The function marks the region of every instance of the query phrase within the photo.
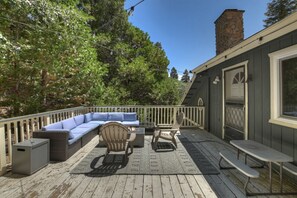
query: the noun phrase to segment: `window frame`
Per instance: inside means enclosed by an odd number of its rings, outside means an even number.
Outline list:
[[[287,116],[282,115],[282,80],[281,61],[296,57],[297,55],[297,45],[293,45],[293,46],[288,47],[269,54],[268,55],[270,59],[270,100],[271,104],[270,111],[271,109],[270,115],[271,113],[269,122],[275,124],[283,126],[297,129],[297,119],[293,117]]]

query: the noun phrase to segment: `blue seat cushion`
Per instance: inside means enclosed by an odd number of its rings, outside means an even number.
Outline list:
[[[81,138],[83,135],[82,135],[78,133],[79,134],[71,133],[73,134],[73,138],[69,139],[68,140],[68,144],[71,145],[72,144]]]
[[[108,114],[109,116],[108,117],[108,121],[123,121],[124,118],[123,113],[119,112],[113,112]]]
[[[42,131],[46,131],[50,129],[63,129],[62,122],[58,122],[42,127]]]
[[[91,121],[87,123],[92,124],[98,124],[96,125],[100,126],[106,123],[106,121]]]
[[[137,120],[135,121],[125,121],[121,122],[123,125],[128,126],[139,126],[139,121]]]
[[[137,115],[134,111],[133,113],[124,113],[124,121],[136,121],[137,119]]]
[[[70,130],[76,127],[76,124],[74,119],[72,118],[71,118],[61,121],[63,126],[63,129],[69,129]]]
[[[88,123],[84,123],[76,127],[77,128],[92,128],[93,129],[103,124],[97,123],[95,122],[101,122],[99,121],[92,121]]]
[[[108,119],[108,113],[94,113],[93,115],[93,119],[91,120],[100,121],[107,121]]]
[[[76,123],[77,126],[83,124],[84,122],[85,116],[83,115],[77,115],[79,116],[75,116],[74,119]]]
[[[71,130],[65,129],[48,129],[44,132],[68,132]]]
[[[81,137],[92,130],[94,129],[92,128],[75,128],[70,131],[74,136],[80,135]]]
[[[72,134],[72,138],[69,138],[68,143],[70,145],[77,141],[79,139],[92,130],[94,129],[90,128],[79,128],[77,127],[73,129],[69,132]]]
[[[91,121],[92,119],[92,117],[93,113],[89,113],[85,114],[85,123],[87,123]]]

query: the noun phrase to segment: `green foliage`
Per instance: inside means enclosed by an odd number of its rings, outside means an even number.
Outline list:
[[[13,0],[8,2],[1,2],[0,11],[0,15],[2,23],[0,24],[1,42],[0,49],[4,58],[0,63],[1,73],[0,82],[5,84],[0,91],[2,96],[1,106],[11,106],[11,110],[10,114],[15,116],[30,113],[84,104],[92,103],[100,93],[98,90],[102,90],[101,76],[105,73],[105,66],[96,60],[96,51],[93,47],[91,30],[86,23],[90,18],[74,6],[67,6],[63,4],[52,3],[47,1],[32,1],[34,2]]]
[[[182,82],[187,83],[190,81],[189,73],[187,69],[186,69],[183,74],[183,75],[181,79]]]
[[[159,99],[153,98],[156,87],[164,80],[168,79],[167,68],[169,62],[163,49],[161,43],[152,43],[148,34],[139,29],[128,22],[128,16],[125,10],[123,9],[124,1],[120,0],[115,1],[103,0],[95,2],[85,0],[82,4],[83,10],[93,16],[94,20],[90,23],[93,31],[97,38],[97,54],[100,61],[108,65],[108,73],[104,78],[105,85],[108,87],[108,90],[117,90],[116,101],[108,99],[116,96],[110,91],[109,91],[104,98],[98,101],[98,104],[108,104],[112,105],[116,102],[120,104],[154,104]],[[176,88],[176,95],[178,95],[177,86]],[[159,96],[160,100],[162,101],[162,96]]]
[[[128,15],[124,8],[124,0],[102,0],[98,1],[84,0],[37,0],[33,1],[11,0],[0,1],[0,68],[1,72],[0,79],[0,106],[5,106],[10,108],[9,116],[13,116],[81,105],[168,104],[176,104],[179,99],[179,82],[169,78],[167,72],[169,61],[160,43],[152,43],[148,34],[128,22]]]
[[[281,20],[292,13],[293,12],[297,10],[297,1],[295,0],[272,0],[267,6],[267,12],[264,14],[268,17],[264,21],[265,24],[264,27],[268,27],[273,24]]]
[[[181,96],[180,91],[180,83],[178,80],[171,78],[166,78],[166,79],[157,84],[153,94],[154,94],[154,98],[156,99],[154,104],[157,105],[175,105],[179,103]]]
[[[171,70],[170,75],[170,77],[174,79],[178,79],[178,75],[177,71],[175,67],[174,66]]]

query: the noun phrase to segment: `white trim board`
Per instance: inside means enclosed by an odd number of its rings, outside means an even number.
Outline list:
[[[288,127],[297,129],[297,120],[295,119],[283,117],[281,111],[281,92],[280,88],[281,84],[280,73],[280,61],[287,58],[297,55],[297,45],[293,45],[293,46],[288,47],[272,53],[268,54],[268,55],[270,59],[270,98],[271,102],[270,111],[270,118],[269,122],[275,124]]]
[[[222,139],[224,139],[225,135],[225,131],[224,127],[225,121],[225,83],[225,71],[231,70],[240,67],[244,67],[245,75],[244,91],[245,95],[245,99],[244,105],[245,111],[244,136],[245,139],[248,139],[248,107],[249,103],[248,102],[248,85],[247,81],[248,77],[248,61],[244,61],[237,64],[222,69]]]

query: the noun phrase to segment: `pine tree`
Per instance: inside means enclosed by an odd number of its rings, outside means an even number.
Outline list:
[[[264,21],[265,24],[264,27],[268,27],[273,24],[281,20],[292,13],[292,12],[296,11],[297,7],[297,0],[272,0],[271,2],[267,4],[267,12],[264,14],[268,17]]]
[[[170,77],[174,79],[178,79],[178,75],[177,71],[175,67],[174,66],[171,70],[170,75]]]
[[[181,79],[182,82],[187,83],[190,81],[189,73],[187,69],[186,69],[183,74],[183,75]]]

